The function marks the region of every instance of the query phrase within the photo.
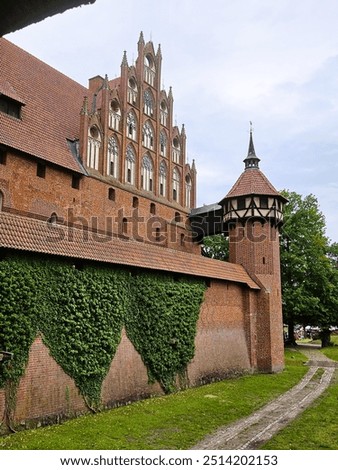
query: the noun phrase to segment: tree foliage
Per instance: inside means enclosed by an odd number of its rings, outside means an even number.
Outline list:
[[[228,261],[229,255],[229,239],[222,234],[213,235],[204,237],[202,245],[202,255],[207,257],[224,261]]]
[[[311,194],[304,197],[294,192],[283,191],[283,195],[289,200],[284,212],[284,223],[281,233],[281,268],[283,299],[283,309],[284,321],[289,324],[291,331],[295,323],[320,327],[324,332],[328,331],[329,327],[337,323],[338,317],[338,288],[337,269],[335,269],[335,261],[337,257],[337,249],[336,244],[330,245],[329,241],[325,235],[325,219],[319,208],[318,202],[315,196]]]

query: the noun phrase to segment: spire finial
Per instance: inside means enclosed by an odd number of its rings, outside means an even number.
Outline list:
[[[122,61],[121,66],[127,66],[128,68],[128,63],[126,50],[125,52],[124,50]]]
[[[244,161],[245,165],[245,170],[250,169],[259,169],[259,163],[260,159],[256,156],[253,140],[253,128],[252,121],[248,121],[250,122],[250,136],[249,143],[248,154]]]

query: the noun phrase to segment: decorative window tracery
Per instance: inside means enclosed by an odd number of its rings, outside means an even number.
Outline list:
[[[101,143],[101,138],[100,133],[97,127],[95,126],[91,126],[89,130],[88,140],[87,159],[87,166],[96,170],[98,170],[99,162],[99,154]]]
[[[141,183],[142,189],[146,190],[147,191],[153,191],[153,165],[151,157],[149,155],[145,155],[143,158],[142,162],[141,175]]]
[[[149,149],[151,149],[151,151],[154,147],[154,132],[152,127],[150,123],[148,121],[144,124],[143,129],[143,145]]]
[[[109,139],[108,146],[108,158],[107,171],[108,175],[112,176],[115,178],[119,177],[118,176],[119,156],[119,148],[116,140],[114,136]]]
[[[153,96],[150,90],[148,88],[144,93],[144,113],[150,116],[153,116],[154,112],[154,103]]]
[[[179,170],[175,167],[173,171],[172,185],[173,191],[173,200],[177,202],[179,202],[180,196],[180,175]]]
[[[160,164],[159,173],[159,193],[161,196],[165,196],[166,194],[167,188],[166,190],[167,184],[167,166],[165,162],[163,160]]]
[[[180,154],[181,150],[180,149],[180,145],[179,141],[177,137],[176,136],[173,140],[172,154],[172,158],[173,162],[178,163],[180,163]]]
[[[164,131],[161,131],[160,134],[160,155],[164,157],[168,156],[167,155],[167,140],[166,135]]]
[[[131,145],[128,145],[127,149],[126,149],[125,170],[125,182],[126,182],[133,185],[135,184],[135,173],[136,159],[134,151]]]
[[[151,55],[147,54],[144,58],[144,80],[149,84],[154,87],[155,72],[155,68],[154,61]]]
[[[187,175],[185,179],[185,196],[186,202],[185,200],[185,205],[187,208],[191,208],[191,199],[192,183],[190,175]]]
[[[120,130],[121,112],[120,107],[117,101],[118,100],[113,100],[111,104],[111,107],[109,113],[109,127],[113,129],[118,131]]]
[[[127,136],[133,140],[136,140],[137,135],[136,126],[136,118],[134,113],[133,112],[129,112],[127,115]]]

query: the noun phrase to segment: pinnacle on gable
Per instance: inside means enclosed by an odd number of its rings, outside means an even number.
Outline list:
[[[121,67],[125,66],[128,67],[128,64],[127,55],[126,51],[124,51],[122,60]]]

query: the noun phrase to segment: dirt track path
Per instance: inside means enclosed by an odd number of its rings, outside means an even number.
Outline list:
[[[208,436],[202,441],[192,448],[195,449],[204,449],[208,450],[227,449],[257,449],[270,439],[276,433],[283,428],[313,402],[316,398],[320,396],[330,383],[335,372],[338,367],[338,363],[327,358],[320,352],[318,347],[311,345],[306,345],[298,347],[304,355],[308,357],[309,370],[302,380],[294,387],[287,392],[246,418],[240,420],[229,426],[220,428],[215,434]],[[317,373],[318,369],[324,369],[323,375]]]

